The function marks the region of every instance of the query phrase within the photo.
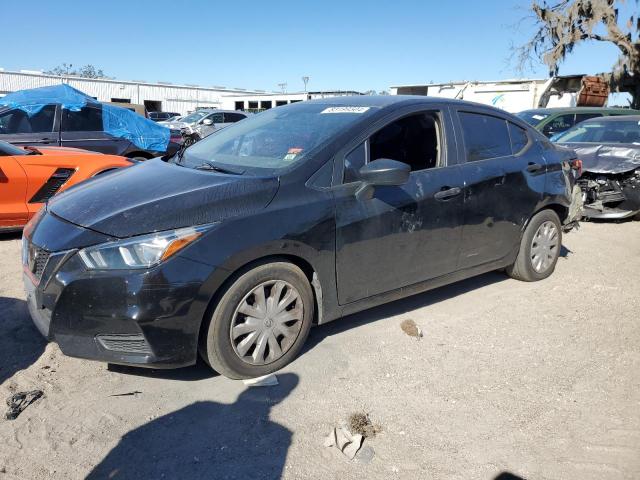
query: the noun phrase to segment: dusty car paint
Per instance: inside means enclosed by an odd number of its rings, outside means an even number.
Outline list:
[[[297,264],[308,276],[315,291],[317,323],[324,323],[363,309],[478,274],[505,267],[515,260],[522,232],[534,212],[552,207],[567,225],[576,220],[569,217],[573,179],[567,173],[567,162],[574,154],[554,147],[542,136],[515,117],[495,109],[461,102],[399,96],[328,99],[317,103],[371,107],[368,117],[331,138],[301,163],[275,177],[246,176],[187,170],[155,160],[95,182],[91,189],[79,187],[51,202],[46,213],[29,226],[25,245],[41,247],[57,257],[38,279],[25,266],[25,282],[31,314],[49,339],[56,341],[65,354],[111,362],[148,366],[175,367],[195,363],[202,320],[236,271],[258,259],[282,257]],[[374,130],[404,116],[427,110],[438,110],[444,123],[444,148],[439,168],[413,172],[407,185],[376,188],[371,199],[358,200],[354,195],[358,183],[342,184],[345,156]],[[131,236],[164,229],[215,222],[204,235],[169,260],[149,270],[88,272],[75,253],[83,245],[101,243],[113,237]],[[511,121],[527,131],[529,142],[523,152],[501,159],[466,163],[462,132],[458,118],[459,110],[483,113]],[[105,333],[138,336],[149,345],[148,351],[120,353],[105,349],[96,336]],[[147,178],[148,186],[140,187],[140,178]]]

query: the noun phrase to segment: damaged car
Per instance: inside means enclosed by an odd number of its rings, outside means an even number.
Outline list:
[[[555,138],[554,141],[558,144],[575,150],[582,164],[582,174],[577,183],[582,191],[585,217],[597,219],[622,219],[632,217],[640,220],[640,115],[635,116],[611,117],[594,119],[583,122]]]
[[[563,233],[577,222],[574,188],[575,152],[557,147],[525,122],[499,109],[461,101],[407,96],[357,96],[312,100],[271,109],[216,132],[165,161],[157,159],[111,173],[56,196],[27,227],[23,238],[24,283],[29,311],[40,332],[69,356],[129,365],[170,368],[194,364],[199,355],[215,370],[231,378],[259,377],[283,368],[301,352],[310,328],[374,306],[494,270],[505,270],[511,277],[524,281],[540,281],[552,275],[561,251]]]

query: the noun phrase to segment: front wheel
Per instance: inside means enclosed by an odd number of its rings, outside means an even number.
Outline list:
[[[202,356],[213,369],[230,378],[237,379],[252,378],[275,372],[291,362],[300,351],[309,333],[314,313],[313,293],[308,280],[300,268],[288,262],[273,262],[257,266],[241,274],[221,297],[210,318],[201,345]]]
[[[557,214],[552,210],[543,210],[532,217],[524,232],[517,257],[515,262],[505,269],[510,277],[524,281],[537,281],[547,278],[553,273],[559,256],[562,243],[562,233],[560,220]]]

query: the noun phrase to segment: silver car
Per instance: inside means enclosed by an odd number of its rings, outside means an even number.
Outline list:
[[[248,114],[241,111],[210,109],[202,109],[181,118],[180,121],[167,123],[166,126],[172,130],[179,130],[181,131],[187,145],[194,143],[216,131],[240,120],[247,118]]]

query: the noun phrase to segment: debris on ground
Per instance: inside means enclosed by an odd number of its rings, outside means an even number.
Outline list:
[[[348,426],[350,431],[361,435],[365,438],[371,438],[373,437],[382,430],[381,425],[374,425],[371,421],[367,413],[360,412],[356,412],[351,414],[349,418],[349,422]]]
[[[274,386],[279,384],[277,377],[273,374],[269,374],[264,376],[248,379],[243,380],[243,383],[248,386],[256,386],[254,387],[263,386]]]
[[[414,320],[408,319],[402,322],[400,326],[403,331],[408,335],[420,339],[423,335],[421,329],[417,325]]]
[[[330,434],[325,440],[324,445],[327,447],[334,447],[336,448],[351,460],[355,457],[362,444],[364,437],[360,434],[353,434],[345,427],[339,427],[337,428],[333,428]]]
[[[12,395],[8,398],[6,403],[9,407],[9,409],[5,415],[6,420],[14,420],[30,405],[42,397],[44,394],[42,390],[35,390],[27,392],[19,392]]]
[[[117,397],[134,396],[138,396],[136,395],[141,394],[144,392],[138,391],[133,391],[131,392],[123,393],[110,395],[110,397]]]
[[[371,446],[365,445],[358,451],[355,457],[356,461],[363,464],[370,464],[375,456],[375,451]]]

